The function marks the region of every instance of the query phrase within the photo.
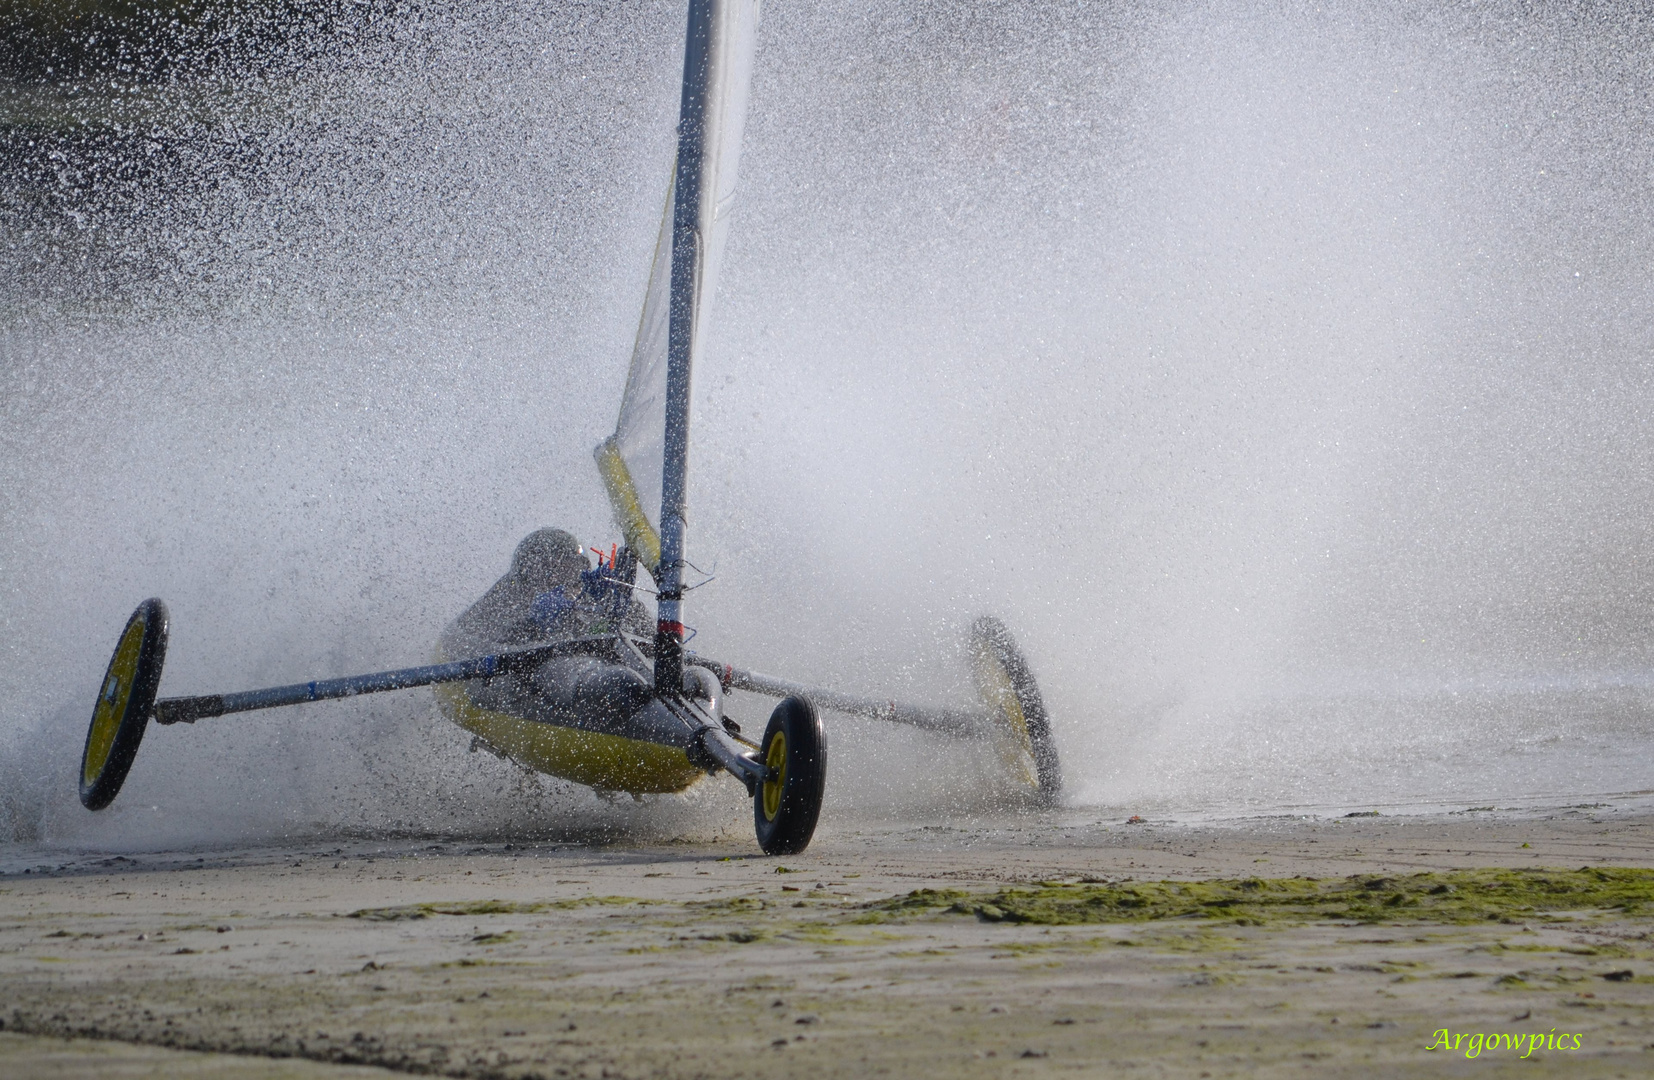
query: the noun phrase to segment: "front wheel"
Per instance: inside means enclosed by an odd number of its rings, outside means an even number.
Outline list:
[[[78,796],[87,809],[97,811],[109,805],[121,789],[135,758],[152,713],[166,653],[169,625],[168,612],[162,601],[153,597],[134,610],[117,644],[99,692],[83,750]]]
[[[760,747],[767,774],[754,793],[755,830],[760,847],[768,855],[794,854],[805,850],[813,836],[824,794],[826,765],[826,736],[815,706],[806,698],[794,695],[780,702],[770,717]]]

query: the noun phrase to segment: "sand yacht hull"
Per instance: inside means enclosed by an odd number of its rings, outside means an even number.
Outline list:
[[[557,656],[529,671],[436,686],[436,699],[444,715],[490,748],[537,771],[605,791],[621,791],[637,795],[681,792],[708,774],[691,760],[700,724],[658,701],[640,668],[646,661],[640,652],[634,659],[624,637],[615,637],[613,655]]]

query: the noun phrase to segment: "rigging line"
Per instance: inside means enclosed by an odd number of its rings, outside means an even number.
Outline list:
[[[692,591],[710,583],[717,578],[717,562],[715,562],[711,572],[702,570],[686,560],[678,560],[678,566],[686,567],[706,576],[699,582],[693,585],[680,587],[680,594]],[[627,586],[652,595],[659,595],[657,591],[634,585]],[[623,584],[621,581],[616,584]]]
[[[658,595],[658,591],[647,587],[629,583],[615,579],[611,579],[610,584],[626,588],[651,595]]]

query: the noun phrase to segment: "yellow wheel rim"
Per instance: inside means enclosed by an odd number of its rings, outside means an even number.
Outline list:
[[[1039,779],[1026,717],[1009,672],[989,648],[979,647],[974,658],[973,672],[979,693],[997,721],[1000,737],[997,741],[999,755],[1014,780],[1030,789],[1039,790]]]
[[[784,730],[777,730],[770,740],[766,753],[766,765],[770,776],[764,781],[762,790],[763,810],[766,820],[774,820],[779,812],[782,791],[786,777],[787,742]]]
[[[122,636],[103,683],[93,718],[83,766],[83,784],[90,785],[98,779],[107,763],[134,687],[147,621],[141,618],[133,621]]]

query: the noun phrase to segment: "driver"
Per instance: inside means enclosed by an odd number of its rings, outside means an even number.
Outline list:
[[[582,589],[581,574],[591,569],[584,549],[573,535],[563,529],[543,528],[532,532],[517,545],[509,571],[447,629],[448,651],[454,655],[477,655],[519,647],[565,634],[578,628],[570,626]]]
[[[587,584],[593,573],[585,549],[571,533],[558,528],[541,528],[529,534],[517,545],[509,571],[445,631],[445,651],[452,656],[481,655],[543,642],[612,630],[614,618],[600,610]],[[623,621],[638,633],[648,629],[647,612],[633,599],[625,603]]]
[[[628,594],[609,591],[626,588],[590,565],[584,547],[565,529],[543,528],[529,534],[517,546],[509,571],[445,630],[441,640],[441,653],[450,658],[476,656],[577,637],[614,632],[617,622],[636,633],[649,628],[647,610]],[[471,694],[486,708],[531,715],[569,724],[621,724],[648,701],[652,693],[646,680],[630,668],[590,655],[550,657],[525,680],[481,680]]]

